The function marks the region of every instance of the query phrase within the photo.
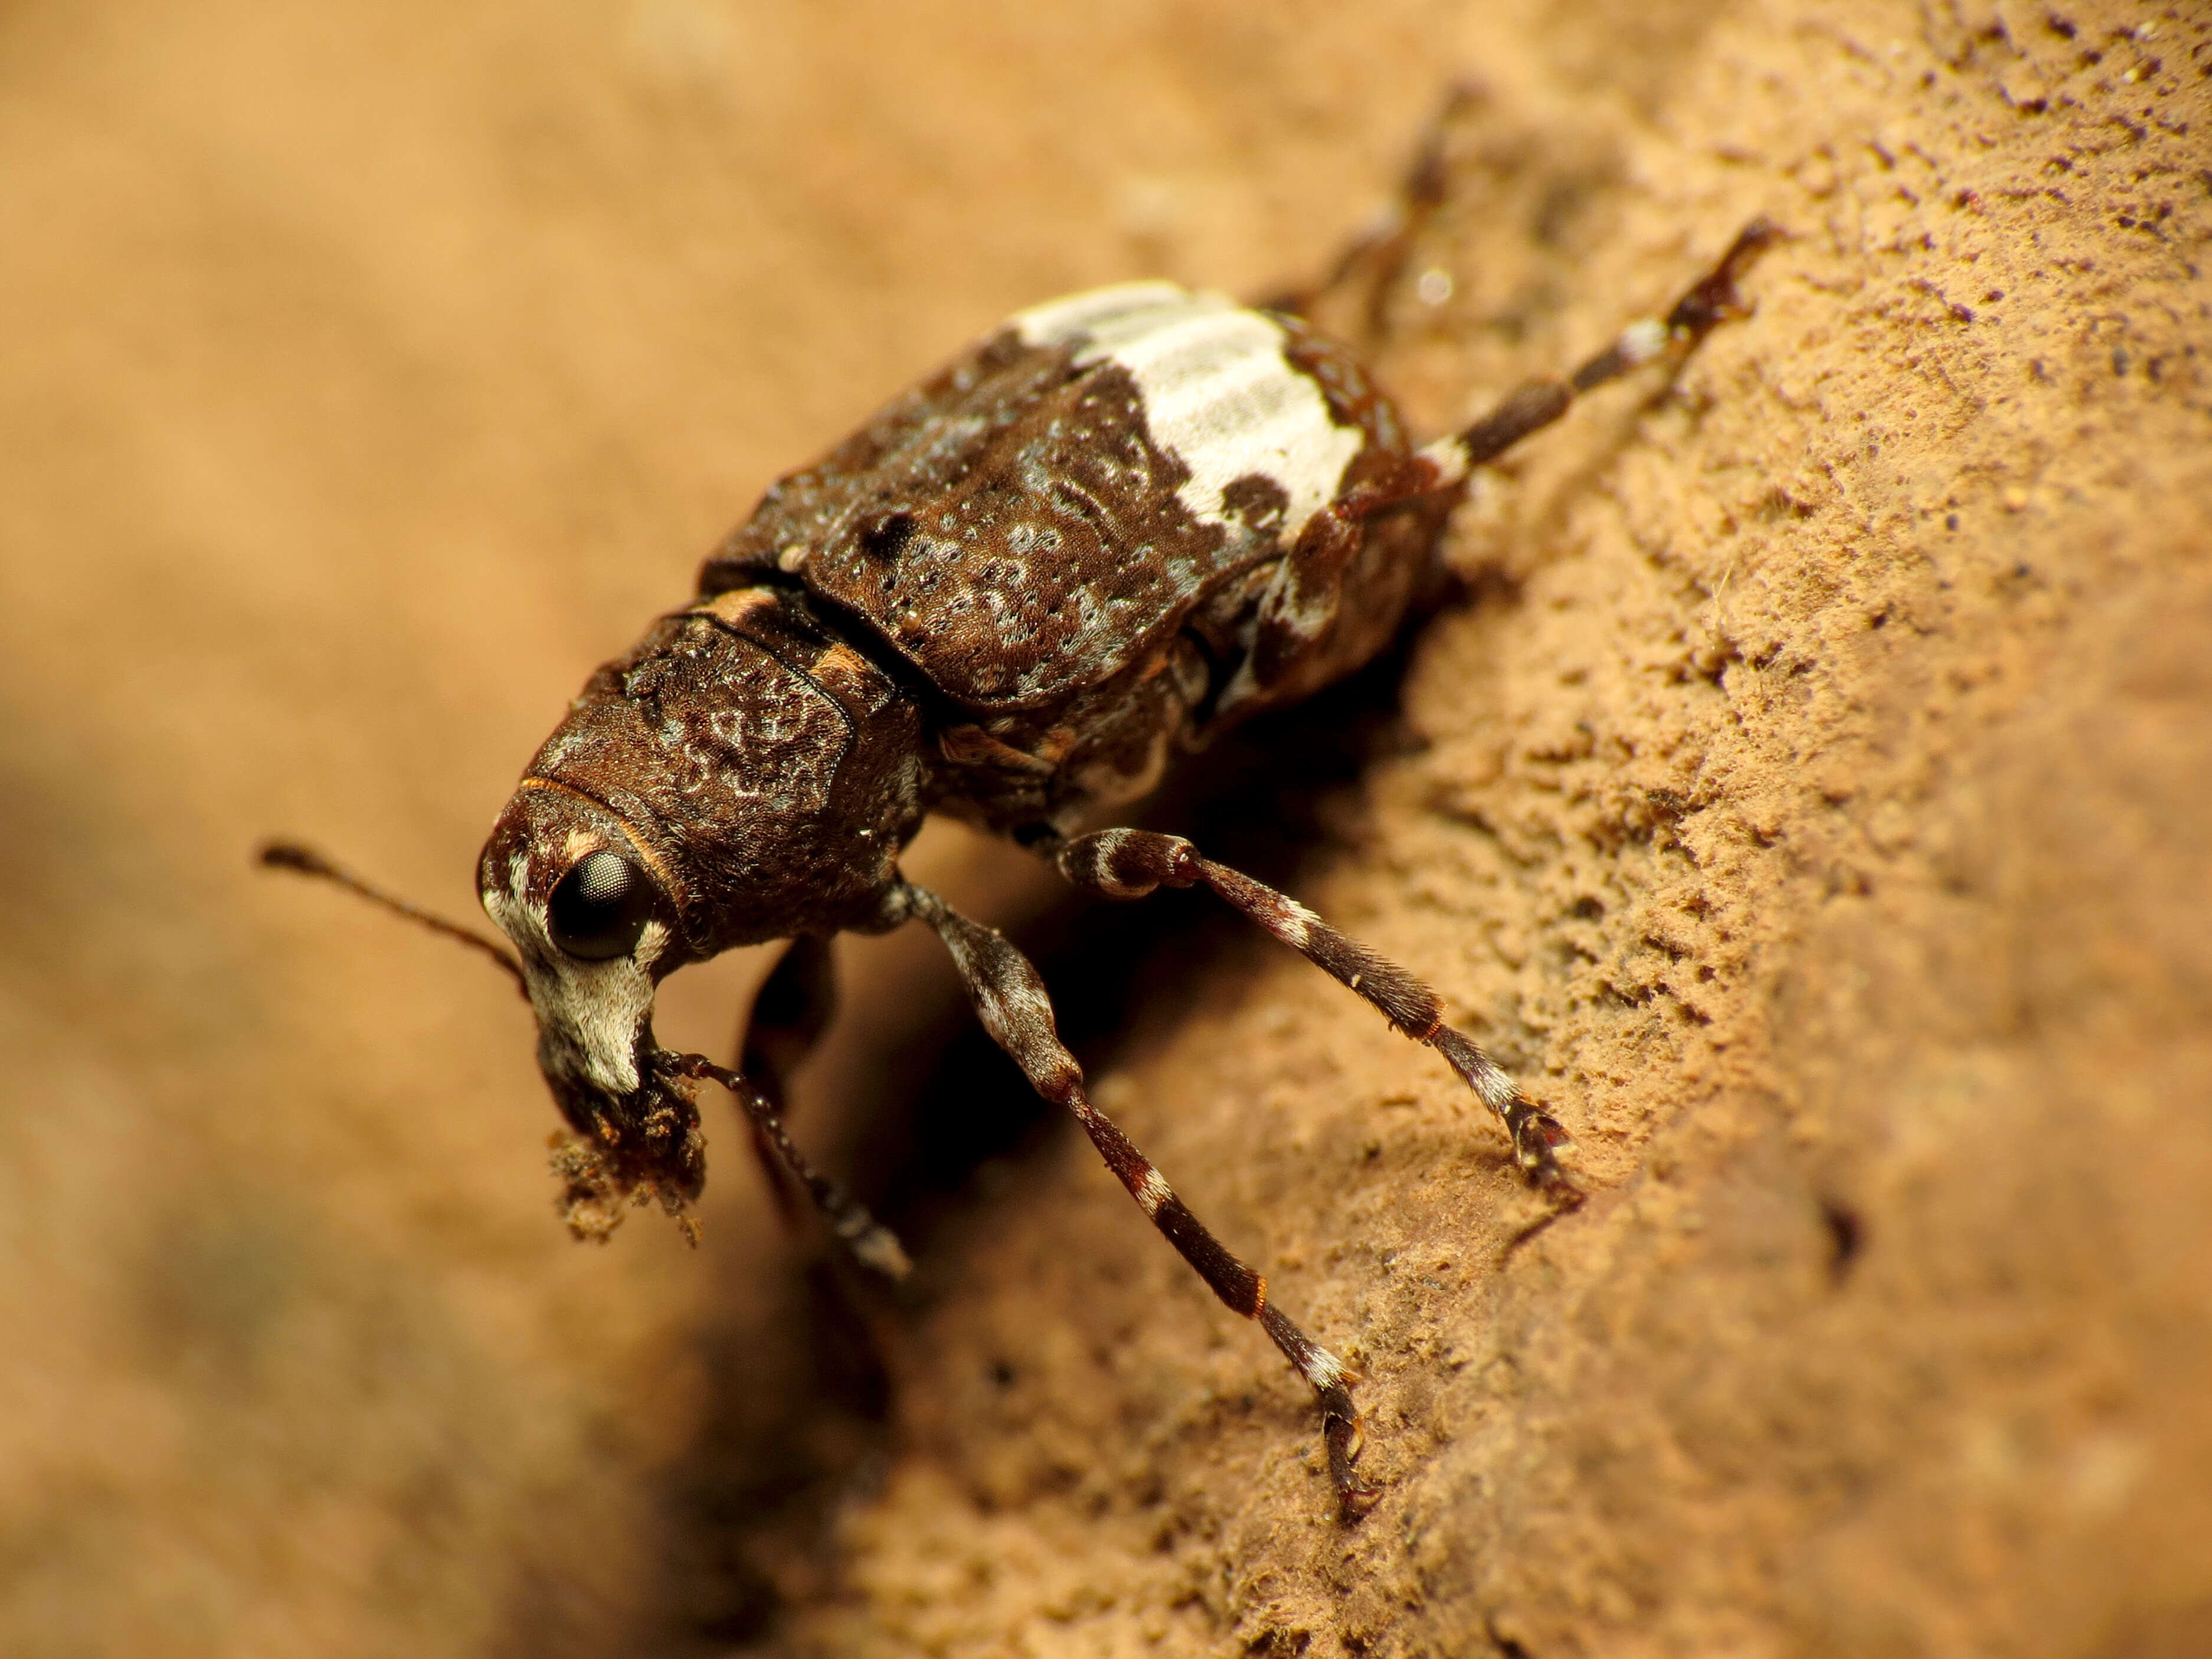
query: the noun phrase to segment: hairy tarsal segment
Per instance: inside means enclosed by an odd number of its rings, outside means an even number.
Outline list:
[[[1354,353],[1298,316],[1162,282],[1118,284],[1030,308],[971,346],[815,462],[782,477],[702,566],[695,595],[594,674],[532,760],[479,855],[478,895],[507,946],[387,896],[303,848],[272,846],[266,863],[335,882],[491,955],[525,991],[538,1020],[538,1064],[568,1128],[553,1153],[563,1214],[580,1235],[604,1238],[631,1205],[657,1200],[686,1226],[706,1173],[697,1085],[712,1080],[738,1101],[753,1150],[787,1216],[811,1213],[854,1259],[893,1279],[909,1265],[896,1237],[797,1147],[782,1122],[790,1076],[829,1024],[830,937],[924,921],[946,945],[983,1024],[1043,1097],[1068,1109],[1151,1222],[1230,1310],[1259,1322],[1316,1396],[1339,1512],[1356,1519],[1378,1496],[1355,1472],[1360,1431],[1342,1361],[1304,1335],[1088,1093],[1036,968],[1006,939],[905,880],[898,860],[927,813],[953,815],[1048,858],[1076,888],[1115,900],[1201,885],[1365,1000],[1398,1031],[1435,1049],[1503,1126],[1517,1170],[1564,1211],[1579,1197],[1558,1161],[1566,1131],[1444,1014],[1431,988],[1276,890],[1206,858],[1180,836],[1120,828],[1078,834],[1235,722],[1305,696],[1373,659],[1431,585],[1443,523],[1474,471],[1565,416],[1579,398],[1648,363],[1674,364],[1742,305],[1736,283],[1777,231],[1756,221],[1665,314],[1632,323],[1571,374],[1530,380],[1465,429],[1418,444]],[[651,1020],[661,979],[737,945],[792,941],[757,998],[733,1068],[659,1046]],[[1343,263],[1389,282],[1445,186],[1442,149],[1432,140],[1407,178],[1401,211]]]

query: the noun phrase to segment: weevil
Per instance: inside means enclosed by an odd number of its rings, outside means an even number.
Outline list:
[[[422,913],[290,842],[264,848],[264,862],[333,879],[491,954],[520,984],[538,1019],[538,1060],[570,1133],[556,1148],[564,1212],[579,1235],[605,1237],[629,1204],[657,1200],[685,1224],[705,1176],[697,1090],[710,1079],[736,1097],[769,1168],[794,1180],[858,1259],[895,1277],[908,1267],[897,1241],[793,1146],[781,1121],[787,1079],[826,1023],[830,938],[922,922],[942,939],[984,1025],[1042,1096],[1073,1113],[1115,1177],[1224,1304],[1261,1325],[1316,1394],[1339,1512],[1356,1519],[1378,1495],[1355,1471],[1361,1437],[1346,1366],[1300,1329],[1088,1094],[1039,974],[1014,944],[902,876],[898,857],[931,812],[962,818],[1042,857],[1082,892],[1133,901],[1163,888],[1205,887],[1369,1002],[1398,1031],[1435,1049],[1500,1123],[1525,1178],[1569,1203],[1577,1195],[1557,1161],[1566,1132],[1471,1039],[1446,1024],[1435,992],[1282,893],[1212,860],[1181,836],[1097,823],[1149,792],[1168,766],[1243,720],[1308,696],[1376,656],[1430,582],[1445,520],[1477,468],[1561,416],[1578,397],[1658,358],[1677,362],[1739,306],[1736,279],[1778,232],[1759,221],[1662,316],[1634,323],[1569,376],[1530,380],[1468,428],[1421,444],[1353,353],[1287,307],[1260,308],[1160,280],[1121,283],[1033,307],[994,331],[811,465],[782,477],[702,565],[693,598],[591,677],[499,814],[477,865],[481,901],[513,948]],[[737,1070],[659,1045],[651,1022],[658,984],[678,968],[769,941],[791,941],[757,1000]],[[1434,198],[1433,157],[1408,182],[1409,202]]]

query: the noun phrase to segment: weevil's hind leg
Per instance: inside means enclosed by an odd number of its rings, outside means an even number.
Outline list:
[[[1533,1184],[1571,1204],[1581,1197],[1558,1164],[1553,1151],[1569,1139],[1562,1126],[1522,1096],[1512,1079],[1470,1039],[1444,1024],[1437,994],[1403,969],[1330,927],[1305,908],[1270,887],[1200,855],[1190,842],[1178,836],[1115,828],[1087,835],[1054,849],[1055,864],[1071,883],[1084,890],[1117,899],[1143,898],[1161,886],[1185,888],[1201,884],[1373,1005],[1397,1030],[1437,1050],[1469,1087],[1501,1119],[1513,1146],[1516,1162]]]
[[[1081,1070],[1058,1037],[1052,1004],[1035,966],[1002,935],[955,912],[933,893],[909,886],[902,890],[916,914],[943,939],[987,1030],[1021,1068],[1039,1094],[1072,1111],[1107,1164],[1163,1234],[1228,1308],[1258,1322],[1316,1393],[1322,1413],[1329,1467],[1341,1514],[1348,1522],[1367,1512],[1380,1494],[1355,1475],[1361,1431],[1347,1386],[1352,1376],[1339,1358],[1311,1340],[1267,1297],[1265,1279],[1233,1256],[1196,1218],[1153,1165],[1087,1097]]]
[[[1510,393],[1482,420],[1425,447],[1392,471],[1356,484],[1309,519],[1260,601],[1249,654],[1217,703],[1217,715],[1277,703],[1326,682],[1362,657],[1337,632],[1348,603],[1375,609],[1376,579],[1389,565],[1362,553],[1379,514],[1421,504],[1441,517],[1474,470],[1562,417],[1579,396],[1661,357],[1679,362],[1719,324],[1745,310],[1735,283],[1756,256],[1781,234],[1763,218],[1745,228],[1720,261],[1679,299],[1665,318],[1638,320],[1568,377],[1533,380]],[[1383,605],[1376,613],[1396,617],[1403,611]]]
[[[1383,334],[1389,297],[1402,272],[1413,246],[1444,198],[1446,182],[1446,144],[1452,127],[1482,96],[1471,83],[1455,84],[1426,127],[1390,205],[1346,246],[1323,277],[1308,287],[1279,292],[1260,301],[1260,307],[1306,318],[1356,282],[1365,284],[1360,318],[1364,334],[1370,341]]]
[[[1784,237],[1780,229],[1762,216],[1744,228],[1717,264],[1681,295],[1665,318],[1646,318],[1630,324],[1611,343],[1564,379],[1539,379],[1516,388],[1480,420],[1426,447],[1419,454],[1432,465],[1440,488],[1455,485],[1470,472],[1561,417],[1579,397],[1656,359],[1670,358],[1679,364],[1719,324],[1747,311],[1735,285],[1759,254]]]
[[[696,1075],[711,1077],[735,1093],[746,1115],[750,1144],[781,1218],[795,1230],[802,1215],[796,1195],[803,1194],[842,1245],[862,1265],[894,1280],[905,1279],[912,1266],[896,1237],[839,1184],[814,1168],[790,1140],[781,1121],[789,1099],[789,1079],[820,1038],[836,1009],[834,966],[828,939],[803,936],[793,941],[757,992],[740,1040],[740,1066],[735,1073],[699,1060],[688,1067]]]
[[[1372,514],[1449,488],[1431,459],[1419,454],[1407,459],[1395,477],[1360,484],[1310,518],[1261,599],[1254,622],[1251,651],[1216,704],[1216,715],[1227,714],[1251,703],[1279,703],[1328,682],[1369,657],[1396,627],[1419,590],[1415,568],[1397,569],[1367,546]],[[1346,641],[1339,630],[1347,623],[1370,632],[1365,645]]]

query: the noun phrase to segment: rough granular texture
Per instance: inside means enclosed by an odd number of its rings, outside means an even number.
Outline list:
[[[512,15],[400,1],[356,14],[300,2],[158,16],[30,3],[0,22],[1,775],[12,871],[0,1006],[10,1072],[0,1137],[0,1648],[10,1653],[1506,1656],[2014,1656],[2172,1659],[2212,1644],[2212,23],[2185,5],[1147,3],[749,7],[658,0]],[[484,824],[584,674],[686,593],[692,566],[765,483],[1018,304],[1146,272],[1255,293],[1321,266],[1456,76],[1480,85],[1446,135],[1443,202],[1380,303],[1329,307],[1429,429],[1594,349],[1763,213],[1792,231],[1677,383],[1611,388],[1484,480],[1449,542],[1462,587],[1380,673],[1206,763],[1184,826],[1421,974],[1571,1130],[1583,1207],[1555,1217],[1443,1066],[1304,963],[1180,897],[1048,912],[1042,878],[957,836],[923,843],[914,872],[1035,945],[1106,1106],[1302,1324],[1361,1367],[1374,1514],[1339,1527],[1306,1389],[1176,1261],[1077,1137],[1025,1120],[924,938],[852,949],[845,1011],[803,1085],[796,1133],[895,1212],[922,1259],[910,1299],[841,1287],[778,1231],[728,1115],[715,1120],[702,1252],[639,1215],[604,1250],[572,1248],[552,1217],[528,1015],[479,963],[245,866],[260,835],[299,832],[458,912]],[[753,959],[671,984],[663,1036],[723,1052]]]
[[[1547,1229],[1450,1079],[1298,963],[1254,945],[1206,974],[1195,1006],[1152,1007],[1103,1095],[1191,1199],[1269,1266],[1273,1291],[1363,1365],[1380,1508],[1349,1534],[1332,1523],[1302,1392],[1143,1236],[1073,1141],[969,1227],[957,1285],[899,1369],[901,1454],[842,1534],[854,1602],[802,1619],[795,1646],[826,1651],[1644,1654],[2125,1654],[2212,1650],[2212,571],[2208,31],[2176,11],[1975,19],[1747,9],[1703,30],[1633,101],[1541,88],[1478,109],[1458,135],[1449,204],[1413,259],[1454,279],[1443,307],[1395,297],[1383,368],[1425,387],[1559,362],[1756,210],[1798,233],[1756,276],[1757,318],[1721,335],[1657,405],[1615,401],[1518,463],[1459,528],[1455,558],[1485,597],[1427,630],[1405,686],[1420,752],[1371,768],[1304,896],[1400,960],[1428,967],[1574,1130],[1592,1202]]]

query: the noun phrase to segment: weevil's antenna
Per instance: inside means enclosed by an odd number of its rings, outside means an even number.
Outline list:
[[[526,999],[527,989],[520,965],[503,945],[481,933],[427,911],[374,886],[301,843],[273,840],[259,848],[255,860],[261,866],[329,881],[403,918],[475,949],[490,958],[514,980]]]

